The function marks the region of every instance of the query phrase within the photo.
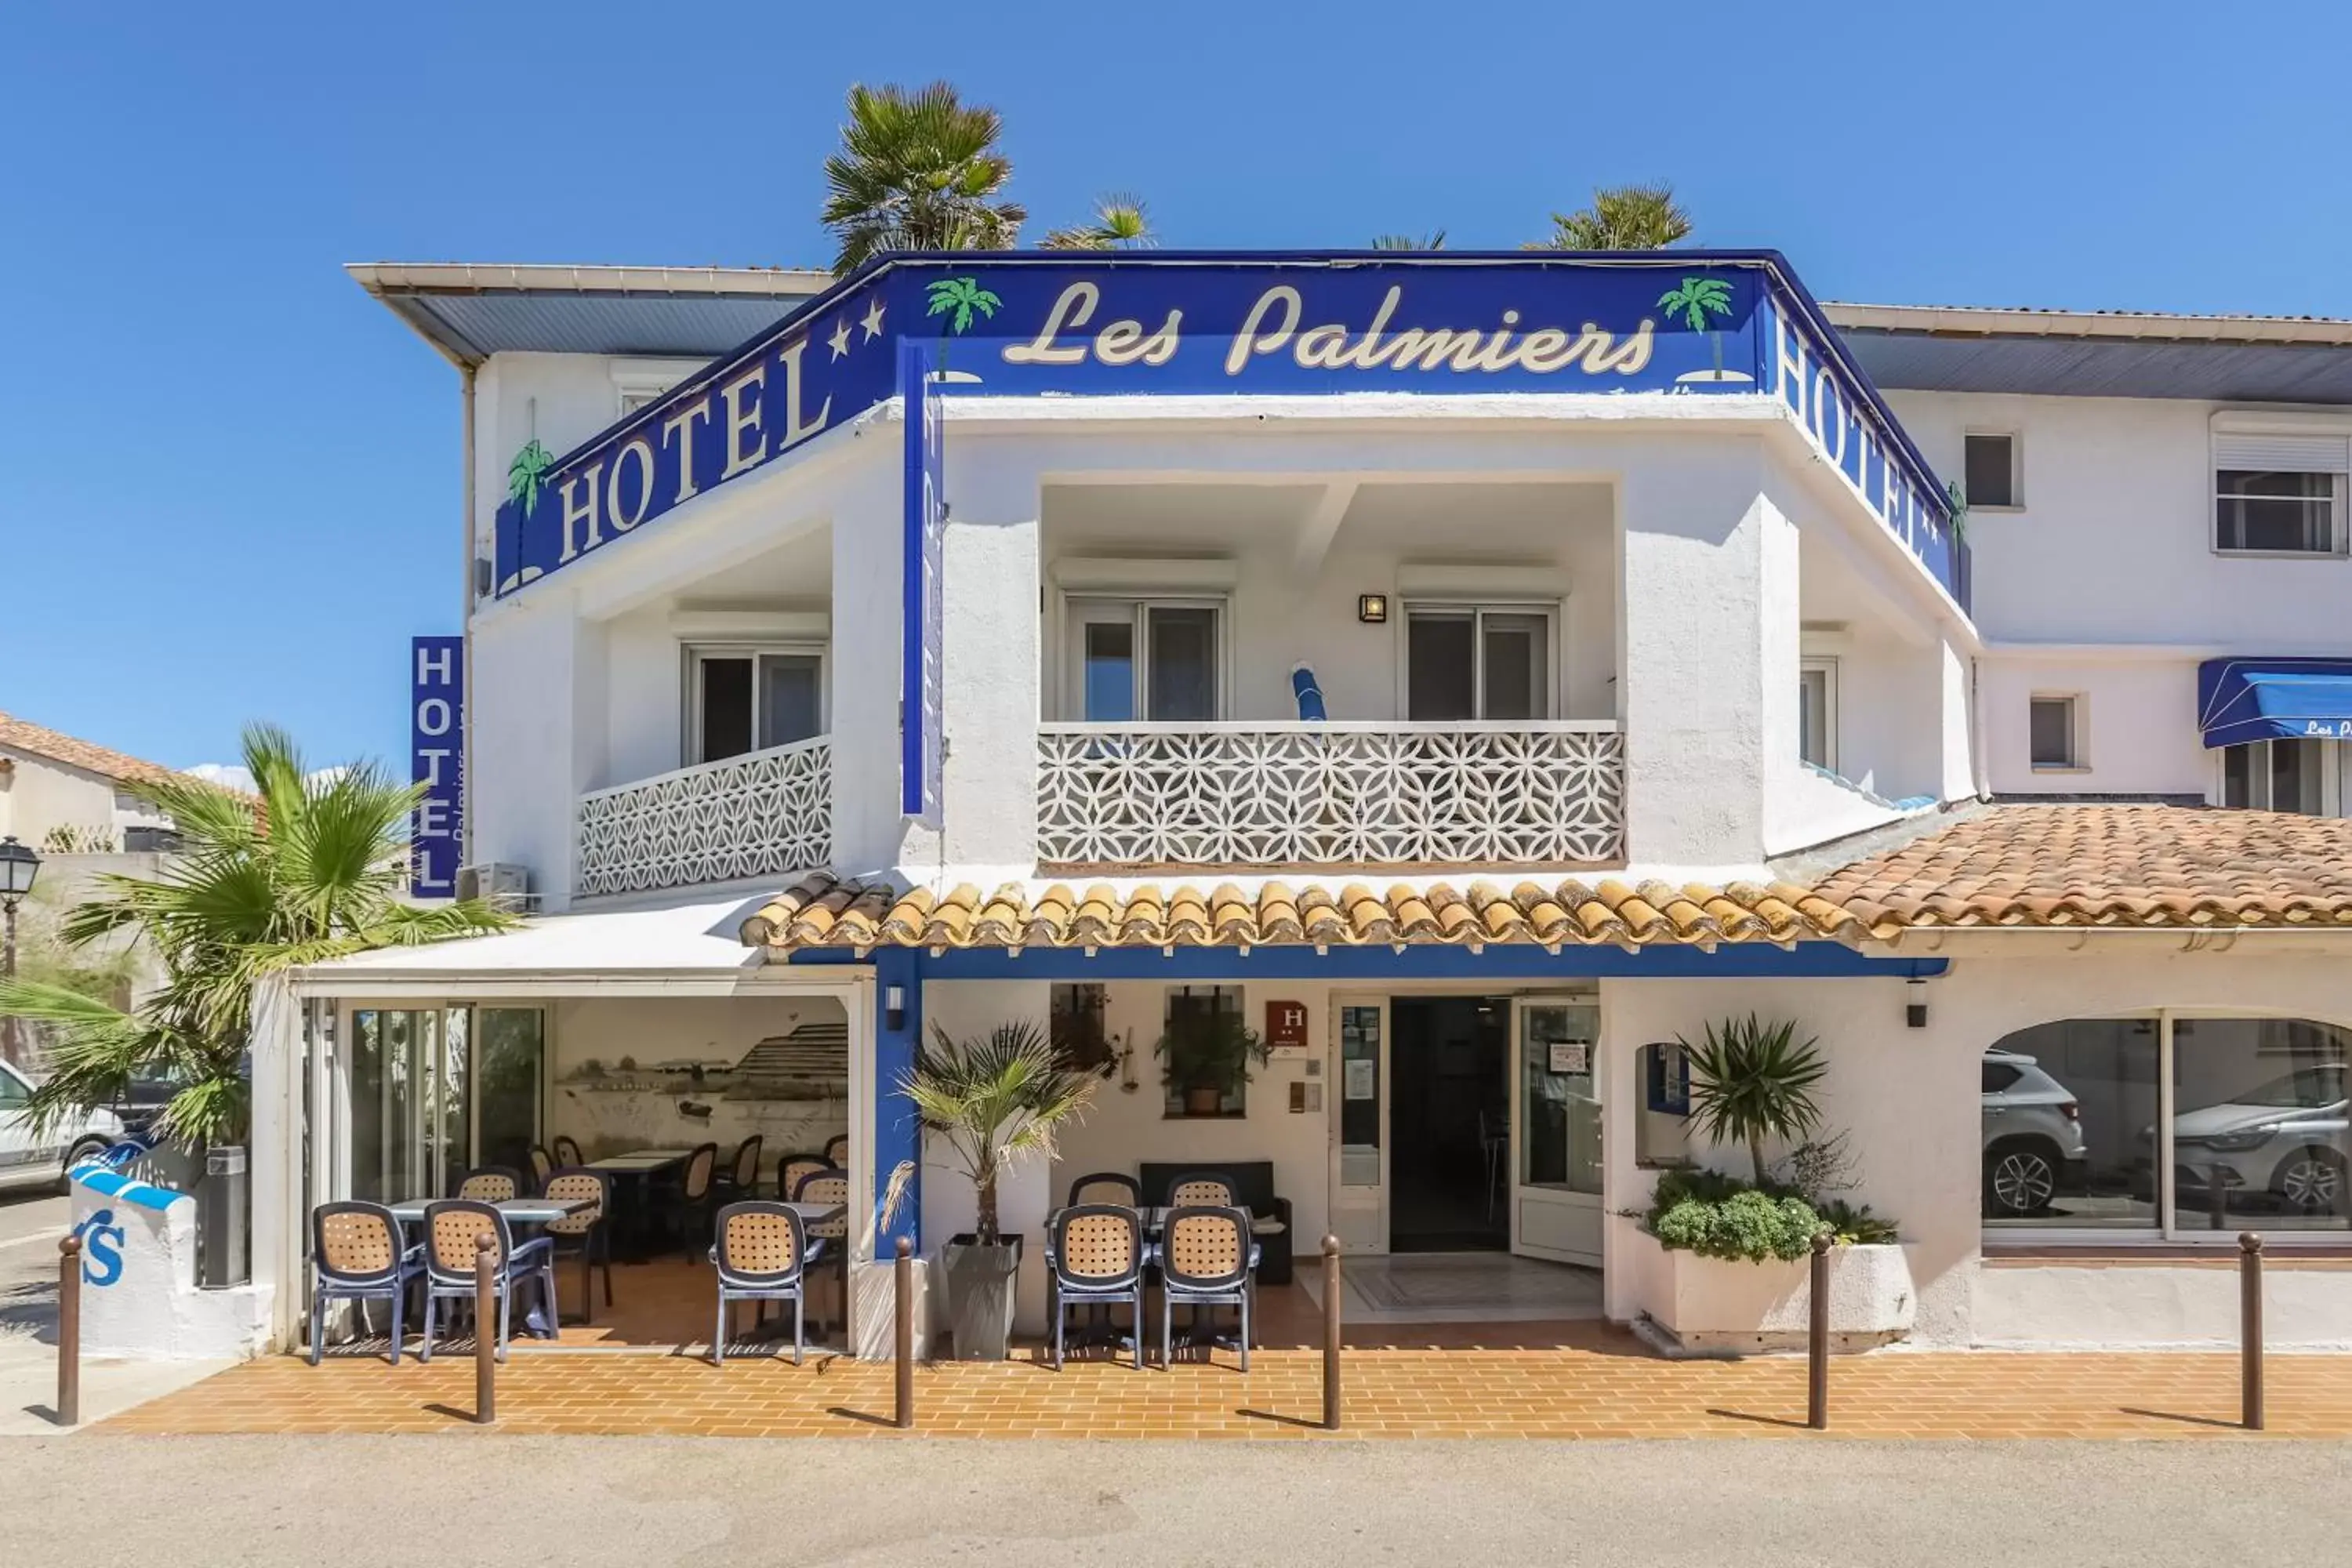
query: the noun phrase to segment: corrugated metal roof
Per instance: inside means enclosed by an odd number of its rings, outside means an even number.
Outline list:
[[[542,352],[715,358],[765,331],[831,285],[830,274],[800,269],[445,264],[355,264],[347,268],[356,280],[452,361],[470,367],[500,352]]]
[[[1883,388],[1988,393],[2186,398],[2233,402],[2352,403],[2352,321],[2331,318],[1832,303],[1822,308],[1874,381]]]

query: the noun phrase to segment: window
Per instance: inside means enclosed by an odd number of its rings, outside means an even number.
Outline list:
[[[173,828],[163,826],[132,825],[123,829],[123,847],[126,852],[146,852],[176,853],[182,847],[181,837]]]
[[[1213,721],[1223,713],[1222,604],[1213,601],[1160,601],[1081,599],[1071,601],[1071,679],[1081,720],[1096,723]]]
[[[1119,1058],[1107,1031],[1108,987],[1099,984],[1054,984],[1049,990],[1049,1037],[1057,1063],[1068,1069],[1095,1072],[1108,1078],[1116,1069]]]
[[[2162,1230],[2179,1237],[2258,1229],[2341,1232],[2352,1228],[2352,1138],[2347,1138],[2347,1072],[2352,1072],[2352,1030],[2305,1019],[2159,1016],[2138,1018],[2068,1020],[2012,1034],[1986,1055],[1987,1066],[2016,1070],[1998,1089],[1989,1069],[1983,1099],[1984,1214],[1989,1227]]]
[[[707,763],[814,739],[824,733],[826,687],[824,654],[816,649],[689,648],[689,730],[688,752],[692,763]]]
[[[1799,716],[1801,760],[1813,766],[1833,773],[1837,768],[1837,666],[1832,659],[1807,659],[1801,664]]]
[[[2075,769],[2084,766],[2081,742],[2079,699],[2072,696],[2032,697],[2030,705],[2030,761],[2032,768]]]
[[[2336,742],[2314,739],[2282,739],[2221,747],[2222,784],[2220,801],[2223,806],[2314,815],[2336,815],[2328,787],[2336,770]]]
[[[1551,717],[1551,612],[1541,608],[1406,606],[1406,703],[1408,719],[1414,721],[1541,720]]]
[[[1969,432],[1964,436],[1964,499],[1970,509],[2014,509],[2022,506],[2019,479],[2019,443],[2014,434]]]
[[[1644,1097],[1634,1125],[1634,1153],[1637,1168],[1659,1168],[1690,1163],[1688,1132],[1690,1071],[1686,1051],[1678,1041],[1645,1043],[1635,1053]]]
[[[1171,986],[1166,995],[1160,1054],[1164,1091],[1163,1114],[1167,1117],[1239,1117],[1246,1114],[1246,1075],[1255,1063],[1232,1042],[1247,1028],[1243,1016],[1243,992],[1239,986]]]
[[[2352,446],[2342,434],[2317,435],[2226,429],[2214,432],[2214,548],[2224,552],[2342,554],[2346,547],[2344,520],[2346,476]]]
[[[0,1110],[13,1110],[22,1107],[29,1100],[29,1090],[24,1080],[4,1064],[0,1064]]]

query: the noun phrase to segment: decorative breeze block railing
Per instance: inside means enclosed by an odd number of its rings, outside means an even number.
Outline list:
[[[1038,790],[1039,862],[1057,868],[1589,866],[1619,860],[1623,838],[1622,735],[1614,722],[1385,724],[1337,723],[1063,724],[1041,727]]]
[[[577,815],[579,892],[584,896],[698,885],[825,867],[831,858],[831,752],[829,737],[820,738],[700,765],[581,796]]]

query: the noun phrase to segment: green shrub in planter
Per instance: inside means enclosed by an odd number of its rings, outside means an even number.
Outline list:
[[[1815,1207],[1794,1194],[1763,1190],[1717,1173],[1700,1170],[1672,1170],[1659,1176],[1654,1205],[1645,1217],[1647,1227],[1662,1247],[1727,1260],[1760,1262],[1772,1258],[1793,1260],[1809,1253],[1813,1235],[1824,1226]]]

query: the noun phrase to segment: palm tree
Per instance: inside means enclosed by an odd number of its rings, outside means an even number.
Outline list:
[[[1446,247],[1446,230],[1438,229],[1424,237],[1392,233],[1375,236],[1371,246],[1372,249],[1406,251],[1416,250],[1444,250]]]
[[[834,271],[845,275],[877,253],[889,250],[990,250],[1013,247],[1027,214],[1021,205],[996,199],[1012,174],[1010,161],[996,150],[1002,118],[990,107],[962,104],[953,86],[940,80],[911,94],[896,86],[850,88],[841,148],[824,163],[828,195],[821,218],[840,241]]]
[[[1671,185],[1660,184],[1599,188],[1590,206],[1570,215],[1552,214],[1553,232],[1543,239],[1526,244],[1525,249],[1624,250],[1665,248],[1685,239],[1693,230],[1688,214],[1675,201]]]
[[[1795,1043],[1793,1021],[1766,1026],[1754,1015],[1707,1025],[1703,1046],[1680,1040],[1692,1073],[1689,1099],[1692,1124],[1713,1143],[1746,1143],[1758,1187],[1768,1179],[1763,1145],[1767,1138],[1799,1142],[1819,1126],[1822,1114],[1811,1093],[1828,1070],[1813,1039]]]
[[[498,931],[511,923],[509,916],[473,900],[422,908],[404,901],[407,820],[422,789],[396,784],[372,763],[309,776],[291,738],[274,726],[251,725],[243,737],[244,760],[257,794],[248,797],[184,775],[125,785],[174,822],[183,852],[158,878],[105,877],[100,896],[81,905],[62,922],[62,939],[81,947],[125,931],[143,937],[162,961],[166,979],[159,993],[129,1012],[70,987],[27,979],[0,984],[0,1012],[51,1026],[56,1036],[50,1076],[27,1107],[36,1126],[48,1128],[116,1097],[134,1072],[154,1067],[182,1087],[158,1120],[158,1131],[186,1145],[240,1142],[247,1129],[248,1096],[243,1064],[255,985],[274,973],[363,951]]]
[[[1130,195],[1113,194],[1097,198],[1091,221],[1052,230],[1042,242],[1042,248],[1093,250],[1153,248],[1159,241],[1151,231],[1144,202]]]
[[[1057,1060],[1047,1032],[1030,1021],[1003,1023],[985,1036],[957,1042],[935,1026],[933,1042],[919,1049],[917,1062],[900,1084],[926,1130],[940,1135],[974,1186],[978,1205],[976,1234],[982,1247],[994,1247],[1002,1239],[997,1184],[1006,1167],[1028,1155],[1054,1158],[1055,1131],[1061,1123],[1081,1114],[1096,1085],[1093,1074],[1066,1068]],[[911,1168],[894,1178],[886,1208],[894,1208]]]

